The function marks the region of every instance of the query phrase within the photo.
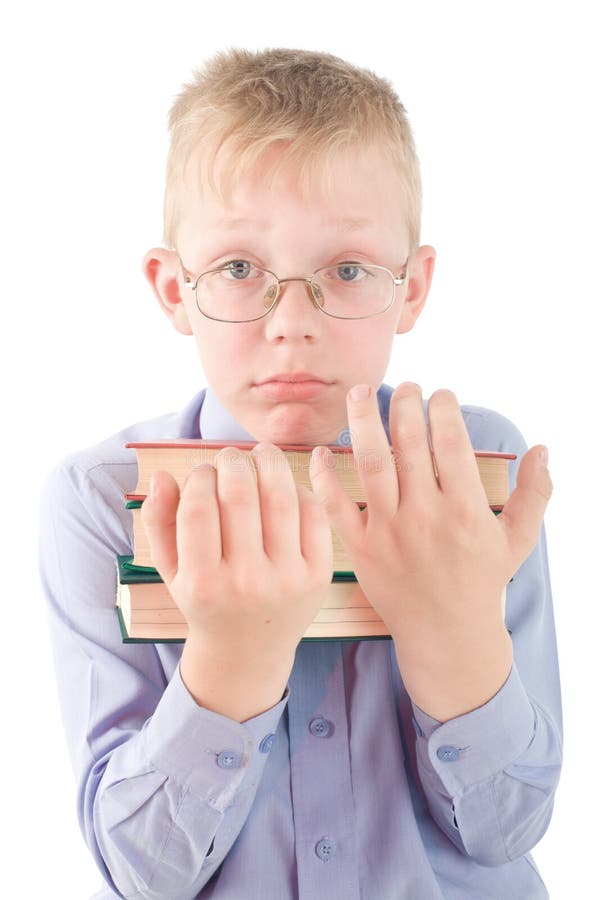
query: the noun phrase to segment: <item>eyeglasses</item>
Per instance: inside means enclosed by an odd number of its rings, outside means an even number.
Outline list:
[[[318,269],[310,276],[301,276],[280,279],[271,271],[255,266],[246,260],[232,260],[220,267],[208,270],[195,277],[181,263],[185,285],[194,292],[198,309],[205,316],[214,320],[233,323],[254,321],[267,315],[275,306],[280,296],[282,284],[292,281],[304,281],[309,298],[315,306],[327,315],[343,319],[363,319],[384,313],[394,304],[396,287],[404,284],[408,276],[408,256],[398,276],[383,266],[346,261]]]

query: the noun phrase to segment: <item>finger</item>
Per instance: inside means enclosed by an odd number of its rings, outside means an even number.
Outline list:
[[[249,453],[234,447],[225,447],[214,458],[217,471],[217,491],[220,513],[222,549],[223,559],[234,559],[248,563],[264,555],[263,539],[256,471]]]
[[[152,564],[158,571],[167,586],[171,583],[178,569],[178,557],[176,535],[176,517],[180,494],[179,487],[171,474],[165,471],[157,471],[151,481],[151,493],[144,499],[141,509],[141,517],[148,539]]]
[[[250,452],[256,470],[264,551],[271,560],[298,557],[300,550],[300,527],[298,495],[292,472],[289,466],[287,458],[283,451],[275,445],[266,443],[259,443]]]
[[[315,447],[311,455],[309,473],[315,497],[319,504],[326,513],[328,521],[349,552],[361,543],[364,530],[366,526],[366,515],[364,518],[356,503],[346,492],[342,486],[339,476],[335,469],[335,461],[331,452],[326,447]]]
[[[369,387],[369,396],[363,399],[353,399],[352,394],[353,389],[347,394],[348,423],[352,436],[354,464],[364,490],[365,499],[371,515],[382,514],[387,518],[391,518],[397,510],[399,498],[398,482],[392,453],[380,415],[376,393]]]
[[[392,444],[401,500],[422,499],[433,490],[438,492],[439,488],[434,470],[423,404],[422,388],[417,384],[406,382],[396,388],[391,398],[389,419]]]
[[[474,451],[456,396],[450,390],[438,390],[431,395],[428,406],[430,428],[440,490],[448,497],[463,504],[472,498],[480,504],[482,499],[487,504],[487,498],[480,475]]]
[[[302,485],[297,488],[297,493],[299,504],[300,541],[302,554],[310,568],[316,573],[329,573],[333,574],[333,545],[331,529],[326,512],[316,496],[306,487]]]
[[[219,507],[217,500],[217,475],[215,467],[210,463],[204,463],[193,468],[188,475],[182,488],[181,497],[177,514],[177,548],[180,570],[191,573],[197,571],[200,566],[206,571],[222,558],[221,527]]]
[[[497,519],[506,529],[509,545],[514,555],[514,567],[513,572],[517,570],[534,548],[540,534],[546,509],[553,491],[553,484],[546,465],[538,458],[543,445],[536,445],[528,450],[521,460],[517,474],[517,484]]]

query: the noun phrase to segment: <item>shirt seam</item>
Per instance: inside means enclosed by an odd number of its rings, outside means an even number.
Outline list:
[[[176,822],[185,798],[191,789],[186,785],[181,788],[179,800],[162,845],[147,885],[147,889],[151,890],[160,863],[162,862],[166,848],[173,831]]]

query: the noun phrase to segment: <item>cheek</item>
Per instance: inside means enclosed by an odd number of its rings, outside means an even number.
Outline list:
[[[364,363],[369,364],[377,363],[388,353],[392,343],[394,335],[393,331],[391,327],[382,328],[372,324],[367,325],[363,324],[363,328],[359,337],[352,341],[353,355],[361,359]]]
[[[256,357],[256,345],[241,331],[234,326],[225,331],[219,327],[214,328],[210,326],[195,332],[195,336],[198,352],[206,372],[218,372],[221,379],[226,380],[230,377],[245,371],[250,371],[251,360]]]

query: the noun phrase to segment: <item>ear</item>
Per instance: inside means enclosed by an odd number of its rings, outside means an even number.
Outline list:
[[[193,335],[186,305],[181,295],[183,289],[183,275],[179,258],[176,252],[162,248],[151,248],[144,257],[142,267],[144,275],[150,284],[162,310],[171,321],[176,330],[185,335]]]
[[[411,330],[423,308],[429,292],[435,264],[436,252],[432,246],[425,245],[420,247],[409,259],[408,268],[408,285],[406,289],[406,296],[396,329],[396,334],[405,333]]]

